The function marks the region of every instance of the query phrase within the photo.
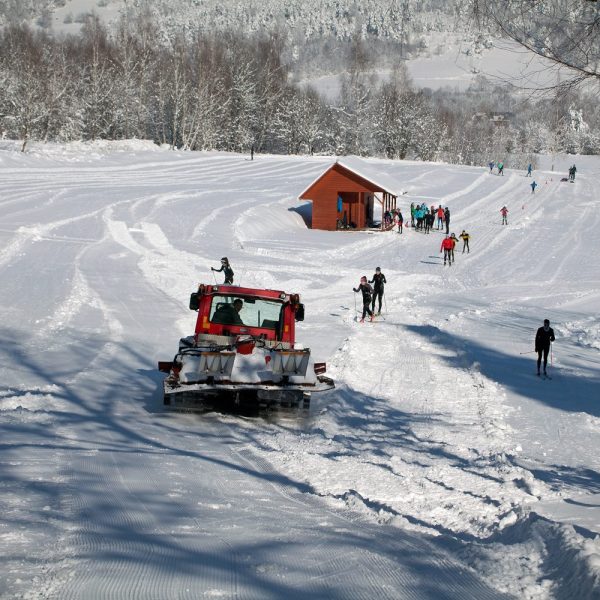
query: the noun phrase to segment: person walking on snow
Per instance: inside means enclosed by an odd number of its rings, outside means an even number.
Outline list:
[[[532,175],[532,165],[531,162],[528,166],[527,171],[526,177],[531,177]]]
[[[499,162],[498,165],[498,175],[504,176],[503,175],[503,169],[504,167],[503,162]]]
[[[211,271],[216,272],[224,272],[225,279],[224,284],[229,285],[233,284],[234,273],[230,265],[227,257],[223,257],[221,260],[221,269],[216,269],[211,266]]]
[[[547,359],[551,343],[555,341],[555,337],[553,329],[550,326],[550,321],[545,318],[543,326],[538,329],[535,338],[535,351],[538,355],[537,360],[537,374],[539,377],[541,363],[543,357],[543,374],[547,376]]]
[[[361,324],[364,321],[366,314],[369,314],[371,322],[373,319],[373,313],[370,308],[371,301],[372,297],[372,289],[371,285],[367,281],[367,277],[362,275],[358,288],[353,288],[353,292],[362,292],[363,304],[362,318],[360,320]]]
[[[507,218],[508,210],[506,206],[503,206],[501,210],[500,210],[502,217],[502,225],[507,225]]]
[[[468,254],[469,252],[470,254],[469,243],[470,235],[464,230],[463,230],[459,237],[463,240],[463,246],[462,253],[464,253],[466,248]]]
[[[447,259],[450,267],[452,263],[451,260],[451,252],[455,243],[453,241],[448,234],[441,243],[440,253],[444,252],[444,265],[446,265]]]
[[[449,207],[445,207],[444,214],[444,218],[446,226],[446,235],[449,235],[450,215]]]
[[[534,179],[530,185],[531,185],[532,193],[535,193],[535,188],[536,188],[538,184],[537,184]]]
[[[490,170],[490,175],[491,173],[492,175],[495,164],[492,160],[488,165]]]
[[[372,280],[368,282],[373,284],[373,293],[372,300],[371,309],[374,314],[375,310],[375,305],[377,299],[378,301],[378,310],[377,315],[381,314],[382,302],[383,297],[384,293],[384,286],[387,282],[385,276],[381,271],[380,267],[377,267],[374,274]]]

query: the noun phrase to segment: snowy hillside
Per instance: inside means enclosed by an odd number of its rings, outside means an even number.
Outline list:
[[[455,2],[431,0],[415,2],[391,3],[387,0],[348,1],[330,0],[323,1],[291,0],[283,4],[278,0],[255,2],[228,0],[222,2],[178,0],[137,0],[129,3],[122,0],[68,0],[54,4],[41,0],[31,4],[32,24],[58,33],[79,34],[82,24],[91,14],[97,15],[109,28],[114,28],[121,16],[147,10],[160,25],[161,35],[166,39],[178,30],[211,32],[236,30],[241,26],[245,33],[275,31],[282,33],[287,41],[287,59],[292,65],[299,59],[309,61],[309,56],[316,52],[317,58],[310,62],[302,81],[310,84],[326,97],[336,100],[339,92],[339,72],[344,70],[341,46],[334,52],[338,57],[339,64],[332,74],[315,73],[330,60],[321,52],[326,40],[348,41],[358,32],[363,39],[389,42],[392,46],[375,51],[377,62],[372,71],[373,76],[384,80],[388,78],[390,66],[404,59],[416,87],[436,90],[445,87],[464,90],[475,83],[478,75],[484,75],[495,82],[508,82],[528,88],[553,84],[557,74],[539,59],[518,50],[515,44],[499,40],[470,28],[467,7]],[[315,48],[306,48],[308,43],[315,43]]]
[[[502,178],[483,168],[402,161],[367,161],[370,168],[395,179],[406,192],[398,201],[406,217],[411,202],[450,206],[452,231],[471,233],[471,249],[446,268],[439,257],[442,232],[329,232],[307,229],[303,217],[310,206],[296,198],[334,159],[260,156],[253,161],[238,154],[169,152],[148,143],[36,145],[22,155],[16,143],[0,143],[0,298],[1,312],[0,461],[0,598],[347,598],[483,599],[487,598],[590,599],[600,596],[600,372],[599,159],[582,157],[541,158],[535,195],[524,172],[506,171]],[[169,413],[162,407],[162,379],[155,362],[173,358],[179,337],[193,332],[194,315],[186,305],[198,282],[210,283],[221,255],[229,257],[239,283],[301,293],[307,312],[296,334],[327,367],[337,389],[313,400],[310,418],[250,418],[234,415]],[[388,279],[382,316],[373,323],[357,323],[358,298],[352,291],[362,274],[371,277],[379,265]],[[547,381],[535,377],[533,335],[546,317],[556,332]],[[573,161],[578,169],[575,184],[561,181]],[[508,206],[508,226],[501,225],[500,209]]]

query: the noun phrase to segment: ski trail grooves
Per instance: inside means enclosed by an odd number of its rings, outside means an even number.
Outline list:
[[[457,358],[457,350],[437,343],[435,331],[414,318],[399,322],[397,313],[387,314],[386,321],[351,325],[353,333],[334,360],[332,372],[341,389],[336,395],[336,406],[331,405],[330,425],[322,433],[311,436],[311,458],[292,466],[286,461],[287,470],[295,476],[318,481],[311,473],[333,452],[339,453],[336,480],[317,490],[320,495],[340,497],[351,489],[379,508],[379,519],[387,513],[388,520],[401,518],[406,527],[431,531],[452,531],[456,535],[487,537],[495,531],[498,523],[527,500],[528,494],[515,485],[506,494],[506,481],[522,479],[523,471],[510,465],[502,458],[509,448],[505,427],[496,425],[506,417],[502,408],[490,403],[490,399],[499,397],[496,386],[465,365],[458,368],[446,365]],[[469,431],[474,428],[474,438],[479,438],[479,428],[486,430],[487,447],[468,448]],[[338,427],[355,432],[353,438],[336,440],[335,432]],[[382,461],[378,450],[391,444],[398,452]],[[407,482],[405,495],[399,497],[389,491],[397,488],[399,479]],[[369,481],[379,481],[378,489],[362,490],[362,477]],[[363,379],[364,369],[377,369],[379,375],[376,380],[370,377]],[[376,361],[368,359],[371,347],[378,348]],[[462,511],[470,513],[470,519],[466,523]],[[437,459],[444,456],[448,464]]]

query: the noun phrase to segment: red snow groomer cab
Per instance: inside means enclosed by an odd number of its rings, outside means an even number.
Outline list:
[[[214,408],[237,405],[260,408],[279,407],[309,408],[311,393],[332,389],[334,385],[332,380],[322,374],[326,371],[326,363],[312,363],[309,349],[295,343],[295,322],[304,320],[304,307],[298,295],[272,290],[253,289],[227,285],[200,285],[197,292],[190,294],[190,309],[198,312],[195,335],[181,338],[178,352],[172,362],[159,362],[159,370],[169,374],[164,383],[164,404],[172,406]]]

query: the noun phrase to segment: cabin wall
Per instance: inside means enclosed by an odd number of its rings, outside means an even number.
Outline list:
[[[312,229],[336,230],[337,219],[342,219],[344,211],[347,210],[348,219],[353,221],[359,229],[366,226],[366,219],[363,192],[371,193],[369,189],[360,181],[358,177],[354,178],[349,174],[339,172],[335,166],[321,178],[303,197],[312,200],[313,205],[312,216]],[[338,201],[338,195],[342,196],[343,206],[342,211],[338,213],[337,209]]]

